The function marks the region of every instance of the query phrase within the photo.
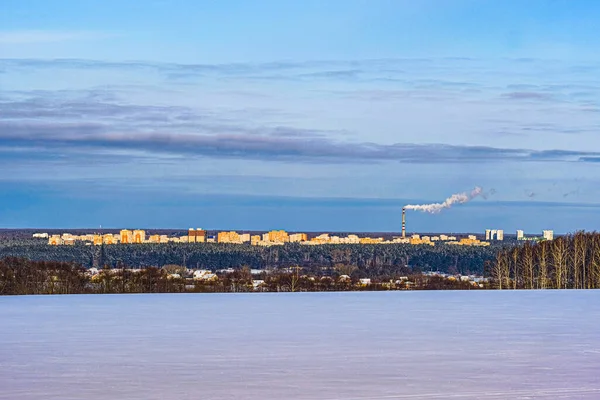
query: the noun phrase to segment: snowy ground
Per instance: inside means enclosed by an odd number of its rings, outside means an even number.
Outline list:
[[[440,291],[434,292],[391,292],[287,294],[46,296],[0,297],[0,399],[21,400],[28,399],[140,399],[325,399],[600,399],[600,291],[469,291],[461,292]]]

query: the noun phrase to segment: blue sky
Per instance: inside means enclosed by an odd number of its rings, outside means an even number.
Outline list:
[[[410,212],[409,231],[482,231],[487,228],[528,231],[598,229],[600,218],[600,47],[600,2],[556,0],[504,1],[458,0],[302,1],[59,1],[8,0],[2,3],[0,28],[0,227],[174,227],[200,226],[210,229],[255,229],[397,231],[402,204],[440,202],[451,194],[482,186],[487,196],[433,215]]]

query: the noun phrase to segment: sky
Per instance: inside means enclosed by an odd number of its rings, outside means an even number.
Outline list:
[[[481,232],[486,229],[569,232],[600,228],[600,15],[600,2],[593,0],[434,0],[224,1],[174,0],[61,0],[3,0],[0,15],[0,228],[126,227],[320,231],[399,231],[402,205],[442,202],[448,196],[482,186],[484,195],[434,215],[411,210],[407,216],[408,232]]]

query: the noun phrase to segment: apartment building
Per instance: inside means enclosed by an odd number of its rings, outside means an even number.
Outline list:
[[[127,230],[125,229],[120,231],[120,242],[123,244],[129,244],[133,243],[133,233],[131,230]]]
[[[188,231],[188,242],[191,243],[201,243],[206,241],[206,231],[199,228],[195,229],[191,228]]]

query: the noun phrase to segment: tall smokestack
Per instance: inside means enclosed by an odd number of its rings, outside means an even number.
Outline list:
[[[406,236],[406,219],[405,221],[406,210],[404,206],[402,209],[402,238],[405,238]]]

